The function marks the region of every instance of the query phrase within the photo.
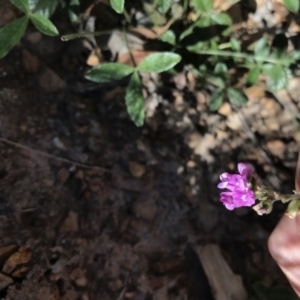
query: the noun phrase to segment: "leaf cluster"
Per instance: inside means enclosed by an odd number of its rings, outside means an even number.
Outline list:
[[[129,76],[129,82],[126,93],[125,100],[128,113],[136,126],[142,126],[144,122],[145,111],[144,104],[144,100],[142,90],[142,85],[139,72],[153,72],[160,73],[168,70],[174,67],[181,60],[181,56],[175,53],[167,52],[163,52],[159,53],[154,53],[144,58],[138,66],[134,67],[118,63],[108,63],[102,64],[93,68],[87,72],[86,77],[89,80],[99,83],[104,83],[122,79]]]
[[[184,23],[185,25],[182,31],[178,33],[171,30],[167,30],[160,36],[160,40],[170,45],[173,52],[182,53],[182,48],[206,58],[204,63],[192,68],[203,82],[206,87],[207,83],[214,87],[211,95],[210,110],[217,111],[225,99],[234,105],[241,106],[247,102],[247,97],[241,89],[235,87],[237,82],[250,86],[257,84],[259,78],[266,78],[267,88],[272,91],[277,91],[287,87],[291,66],[297,62],[300,58],[300,51],[295,51],[289,54],[286,47],[276,48],[269,44],[269,40],[264,37],[257,41],[253,50],[243,49],[239,40],[230,36],[232,25],[232,21],[230,17],[227,13],[216,11],[213,6],[213,0],[190,0],[186,13],[192,16],[191,20]],[[165,15],[171,9],[174,4],[172,0],[165,1],[161,0],[155,0],[153,8],[158,12]],[[299,0],[284,0],[284,3],[290,11],[295,12],[299,10]],[[124,0],[111,0],[111,5],[118,13],[124,8]],[[149,69],[144,71],[151,71],[158,72],[158,68],[151,69],[149,65]],[[119,65],[118,68],[121,75],[123,66]],[[135,124],[141,124],[141,120],[137,121],[135,116]],[[242,74],[242,80],[235,74]],[[131,109],[131,115],[133,118],[133,113]]]
[[[144,102],[142,94],[142,85],[139,72],[154,72],[158,73],[166,71],[174,67],[181,59],[183,51],[191,52],[198,57],[197,64],[191,66],[205,87],[209,85],[212,92],[209,109],[213,111],[218,110],[224,100],[228,100],[231,104],[241,106],[247,102],[247,98],[243,91],[235,86],[249,86],[257,84],[259,78],[265,79],[269,90],[274,91],[287,88],[289,76],[291,76],[292,69],[300,59],[300,51],[287,52],[287,39],[278,47],[270,43],[268,39],[264,37],[257,41],[252,48],[243,49],[239,40],[230,36],[232,27],[231,17],[227,13],[214,9],[213,0],[186,0],[181,8],[181,13],[184,26],[178,31],[167,30],[159,37],[160,41],[169,44],[170,51],[152,54],[145,58],[137,67],[133,67],[117,63],[108,63],[92,68],[86,75],[86,79],[97,82],[108,82],[128,77],[129,82],[125,99],[128,113],[137,126],[141,126],[144,121]],[[66,8],[72,21],[78,18],[79,0],[62,1],[58,0],[49,1],[45,0],[10,0],[14,5],[25,14],[21,18],[10,23],[0,29],[0,58],[6,55],[13,46],[17,44],[25,32],[28,22],[31,21],[38,30],[47,35],[54,36],[58,34],[56,27],[49,19],[60,2]],[[153,0],[152,8],[147,10],[145,1],[144,6],[146,14],[154,23],[158,16],[166,23],[169,16],[174,20],[179,4],[173,0]],[[124,8],[126,0],[110,0],[110,5],[117,13],[127,15]],[[284,6],[293,13],[299,12],[299,0],[283,0]],[[230,0],[235,3],[240,0]]]
[[[0,59],[4,57],[20,40],[24,34],[27,27],[29,21],[31,21],[36,28],[41,32],[46,35],[55,36],[59,34],[57,29],[53,23],[49,19],[50,15],[54,12],[56,8],[56,4],[55,4],[58,0],[51,1],[41,0],[11,0],[11,3],[24,13],[24,16],[18,19],[11,22],[0,29]]]

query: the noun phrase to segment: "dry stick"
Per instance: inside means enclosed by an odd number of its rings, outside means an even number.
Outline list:
[[[136,66],[137,66],[133,55],[130,47],[127,35],[127,33],[125,28],[123,28],[123,32],[125,43],[129,53],[130,57],[131,60],[134,68],[136,68]]]
[[[70,164],[86,169],[91,169],[100,172],[106,172],[113,173],[113,171],[109,169],[101,167],[96,166],[92,166],[77,162],[67,159],[49,154],[49,153],[38,150],[32,148],[7,139],[2,137],[0,137],[0,142],[4,142],[5,143],[16,147],[27,151],[34,152],[42,156],[49,158],[55,159],[55,160]]]

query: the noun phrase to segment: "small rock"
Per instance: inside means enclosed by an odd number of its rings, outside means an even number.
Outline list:
[[[102,54],[101,49],[97,48],[95,49],[93,49],[88,58],[86,62],[86,64],[93,67],[105,62],[104,58]]]
[[[134,177],[139,178],[143,175],[144,175],[145,171],[146,171],[144,165],[141,164],[133,161],[130,161],[128,164],[129,168],[131,173]]]
[[[119,290],[123,287],[123,282],[119,279],[115,279],[117,280],[112,280],[114,281],[109,282],[108,286],[111,291],[115,292]]]
[[[189,178],[189,182],[191,186],[195,185],[196,181],[196,176],[192,175],[194,176],[192,176]]]
[[[183,166],[179,166],[177,170],[177,174],[179,175],[183,173],[184,171],[184,167]]]
[[[188,141],[188,146],[193,149],[195,149],[201,142],[203,138],[199,133],[195,132],[194,132],[190,134]]]
[[[173,77],[173,80],[177,89],[180,90],[184,89],[185,88],[187,84],[187,81],[186,74],[182,72],[177,74]]]
[[[28,35],[27,38],[30,43],[35,44],[36,44],[41,41],[43,37],[41,33],[42,32],[37,31],[35,32],[34,32]]]
[[[52,143],[53,141],[53,145],[60,150],[65,151],[67,150],[67,148],[64,144],[60,139],[59,137],[54,137]]]
[[[78,231],[79,226],[78,225],[78,214],[73,211],[70,211],[66,219],[65,220],[61,229],[61,232],[66,233],[72,233]]]
[[[248,88],[245,91],[246,96],[248,97],[249,101],[257,101],[255,100],[262,98],[265,94],[265,89],[259,86],[253,86]]]
[[[16,268],[19,265],[28,263],[31,259],[32,255],[32,253],[30,250],[23,247],[20,247],[18,251],[11,255],[5,263],[2,270],[4,271],[2,272],[9,274],[13,272]]]
[[[1,273],[0,274],[0,291],[1,291],[9,285],[13,283],[13,279],[12,278]]]
[[[1,18],[0,19],[0,28],[11,22],[17,18],[16,14],[13,9],[7,8],[1,8],[0,13]]]
[[[266,98],[265,99],[261,99],[263,100],[261,104],[262,106],[262,108],[260,112],[261,116],[264,117],[268,118],[273,116],[274,117],[280,109],[279,105],[275,101],[274,99]]]
[[[64,300],[77,300],[79,296],[78,292],[74,290],[70,290],[72,289],[68,290],[67,290],[63,297],[63,298],[60,299]]]
[[[273,118],[269,118],[264,121],[266,122],[264,122],[269,131],[279,131],[280,127],[280,125],[277,119]]]
[[[52,274],[59,274],[64,270],[66,263],[67,262],[63,259],[59,259],[52,267],[51,269]]]
[[[226,102],[222,104],[218,111],[218,113],[226,117],[230,115],[232,112],[231,105],[228,103]]]
[[[22,53],[22,63],[25,69],[28,73],[36,73],[39,69],[41,64],[40,63],[39,59],[34,55],[25,49],[24,49]]]
[[[282,159],[284,155],[285,148],[285,144],[280,140],[272,140],[268,142],[267,143],[266,145],[269,151],[270,151],[272,155],[276,156]]]
[[[151,197],[150,199],[149,199],[145,201],[136,201],[134,205],[134,211],[137,217],[139,217],[148,221],[152,221],[155,217],[157,212],[157,206],[155,202]]]
[[[198,104],[206,104],[207,100],[207,98],[205,94],[202,92],[198,91],[196,92],[195,93],[195,97]]]
[[[243,128],[243,124],[241,120],[241,118],[240,118],[238,113],[232,113],[232,114],[228,116],[227,123],[226,121],[227,126],[233,130],[241,130]]]
[[[77,286],[82,287],[86,286],[87,284],[87,279],[85,275],[85,271],[80,268],[75,268],[71,273],[69,277],[70,277],[71,280],[75,282]]]
[[[88,282],[86,277],[84,276],[81,277],[77,279],[76,280],[75,282],[78,287],[85,287],[87,285],[87,281]]]
[[[174,99],[175,97],[174,104],[176,111],[181,112],[184,110],[185,106],[185,102],[184,102],[182,93],[177,91],[174,91],[173,93]]]
[[[92,192],[96,193],[100,191],[102,187],[103,183],[103,182],[100,178],[96,177],[94,178],[92,178],[89,183],[89,186]]]
[[[196,167],[196,162],[192,160],[189,160],[187,163],[187,167],[192,168]]]
[[[54,181],[51,179],[45,178],[43,181],[44,185],[48,187],[52,187],[54,185]]]
[[[24,277],[27,272],[28,272],[29,268],[29,267],[24,266],[20,268],[15,271],[11,274],[13,278],[14,277],[16,278],[20,278]]]
[[[214,136],[212,134],[206,133],[203,138],[200,134],[196,133],[194,133],[190,135],[189,144],[188,142],[189,147],[193,149],[195,154],[196,154],[202,157],[200,158],[208,162],[212,162],[214,159],[212,155],[210,153],[210,149],[214,148],[216,144],[216,140]]]
[[[47,68],[45,68],[42,73],[39,77],[38,80],[40,85],[45,91],[50,93],[59,91],[67,87],[64,81],[53,71]]]
[[[11,254],[15,252],[18,248],[16,245],[9,245],[7,246],[1,247],[0,250],[0,263],[2,264]]]
[[[20,129],[23,133],[26,132],[27,128],[27,125],[23,123],[20,125]]]
[[[61,183],[65,183],[68,179],[70,174],[69,173],[68,169],[64,168],[63,168],[59,170],[57,174],[58,181],[59,180]]]
[[[126,292],[125,294],[125,298],[128,299],[132,299],[134,297],[134,293],[132,292]]]

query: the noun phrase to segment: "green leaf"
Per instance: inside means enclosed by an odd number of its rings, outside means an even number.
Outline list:
[[[231,38],[230,41],[231,47],[233,51],[240,52],[241,50],[241,45],[239,41],[235,38]]]
[[[254,52],[255,56],[259,57],[260,58],[264,58],[268,57],[269,53],[269,49],[268,40],[266,38],[262,38],[258,40],[255,46]]]
[[[10,0],[11,3],[20,10],[26,14],[28,14],[30,11],[29,7],[28,2],[27,0]]]
[[[46,0],[27,0],[30,10],[31,11],[38,14],[48,18],[52,16],[56,9],[59,3],[59,0],[50,0],[52,1]]]
[[[287,73],[283,66],[279,65],[267,64],[263,64],[263,69],[264,73],[268,76],[268,85],[272,91],[277,91],[286,88],[288,84],[288,78]]]
[[[198,11],[207,13],[213,10],[213,0],[192,0],[191,3],[196,9]]]
[[[201,51],[205,50],[207,45],[207,43],[205,42],[199,42],[195,44],[194,45],[188,46],[186,48],[188,51],[196,53],[201,54]]]
[[[208,27],[212,24],[211,23],[210,17],[206,16],[202,17],[201,17],[198,21],[194,23],[196,27],[203,28]]]
[[[158,0],[158,10],[161,11],[159,12],[163,14],[167,13],[170,8],[171,8],[172,0]]]
[[[283,2],[286,8],[290,11],[294,13],[297,13],[299,10],[299,0],[283,0]]]
[[[138,72],[135,71],[132,75],[130,79],[129,84],[127,88],[125,99],[125,101],[128,113],[135,124],[137,126],[142,126],[144,123],[145,110],[144,105],[144,101],[142,91],[142,87],[141,80],[140,80]]]
[[[28,23],[28,17],[26,16],[21,17],[21,18],[14,21],[8,24],[0,29],[0,59],[2,58],[17,44],[24,34]]]
[[[64,7],[66,10],[68,14],[69,18],[72,23],[77,22],[79,20],[80,10],[80,1],[78,0],[70,0]]]
[[[182,40],[189,35],[192,34],[193,30],[197,27],[201,28],[208,27],[211,25],[210,18],[207,16],[203,16],[205,17],[202,17],[197,21],[192,24],[186,29],[182,32],[179,38],[179,40]]]
[[[257,83],[261,70],[260,72],[260,68],[256,66],[257,67],[252,68],[249,72],[246,80],[248,84],[252,85],[256,84],[256,81]]]
[[[243,105],[247,103],[248,100],[246,95],[242,92],[242,90],[231,87],[230,86],[227,90],[227,94],[229,101],[233,104],[239,105]]]
[[[228,27],[223,29],[222,34],[225,36],[229,35],[229,34],[231,30],[232,20],[228,14],[224,13],[221,13],[217,14],[213,14],[210,16],[214,24],[226,26]]]
[[[232,20],[228,14],[224,13],[221,13],[217,14],[213,14],[210,16],[212,20],[213,20],[215,24],[224,25],[230,26],[232,24]]]
[[[228,71],[227,65],[223,63],[219,62],[220,63],[217,63],[214,69],[214,73],[222,75],[225,75]]]
[[[295,63],[296,61],[300,60],[300,51],[296,50],[295,50],[289,55],[290,61],[291,63]]]
[[[53,23],[46,17],[42,15],[36,14],[32,14],[31,13],[30,18],[35,27],[41,32],[46,35],[53,36],[55,36],[59,34],[58,30],[57,29]]]
[[[126,1],[122,0],[110,0],[111,7],[118,13],[120,14],[123,13],[124,7],[124,2]]]
[[[170,30],[167,30],[166,32],[161,35],[159,39],[164,42],[168,43],[172,45],[175,45],[176,43],[176,37],[174,32]]]
[[[106,63],[97,66],[93,68],[86,73],[85,78],[94,82],[101,83],[111,82],[122,79],[123,78],[129,75],[134,72],[134,68],[133,67],[118,63]]]
[[[206,75],[205,78],[207,81],[220,88],[224,89],[225,87],[225,83],[224,79],[220,77],[216,77],[208,75]]]
[[[215,90],[211,96],[209,107],[210,112],[211,111],[215,111],[218,110],[221,105],[223,101],[223,96],[222,89],[217,89],[216,92]]]
[[[154,72],[158,73],[166,71],[172,68],[181,61],[181,56],[175,53],[169,52],[162,52],[158,53],[155,53],[151,54],[145,58],[143,60],[137,67],[137,70],[145,72]]]

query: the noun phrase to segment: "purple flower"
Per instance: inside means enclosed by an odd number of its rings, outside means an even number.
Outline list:
[[[235,174],[223,173],[220,177],[221,181],[217,187],[221,189],[227,188],[225,189],[229,190],[221,193],[220,198],[221,201],[229,211],[239,207],[246,206],[252,206],[255,202],[255,196],[248,183],[250,179],[254,174],[254,171],[251,165],[242,163],[238,163],[238,168],[239,174]]]

